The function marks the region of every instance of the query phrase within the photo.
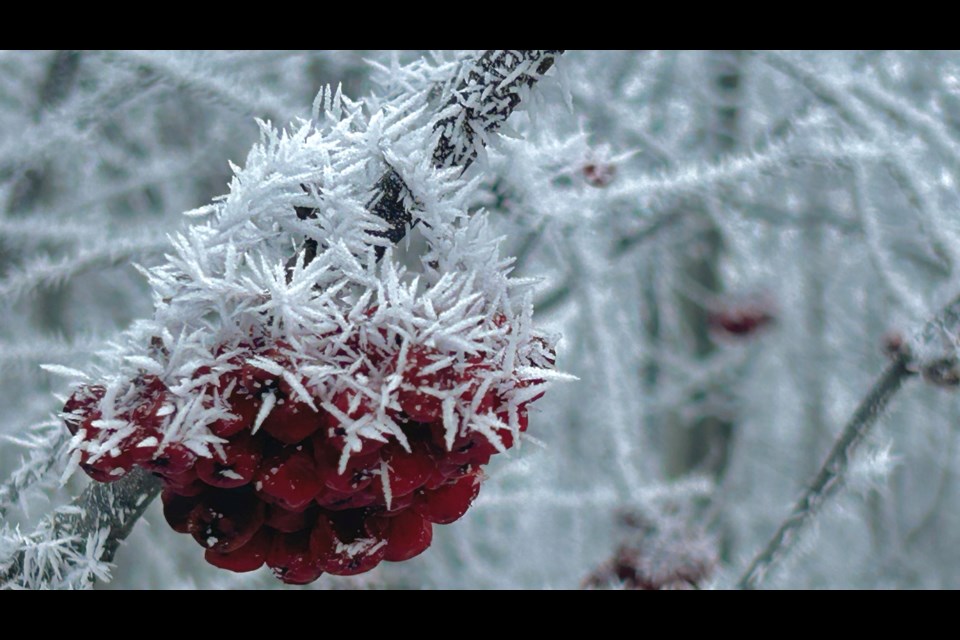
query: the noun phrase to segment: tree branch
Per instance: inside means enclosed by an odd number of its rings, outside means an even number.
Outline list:
[[[820,511],[825,503],[841,488],[852,455],[882,413],[888,402],[912,373],[908,368],[906,358],[901,356],[891,363],[875,383],[858,407],[836,441],[831,451],[810,486],[797,502],[791,512],[762,551],[757,554],[735,586],[740,589],[754,589],[760,586],[770,570],[789,553],[806,527]]]
[[[78,569],[82,586],[92,586],[97,574],[96,567],[111,562],[122,541],[129,535],[137,521],[160,492],[161,483],[158,477],[138,468],[117,482],[107,484],[94,482],[66,508],[58,509],[38,531],[21,542],[19,550],[5,562],[0,557],[0,587],[9,588],[14,587],[77,586],[64,580]],[[90,541],[103,531],[107,532],[95,554],[89,553]],[[50,548],[50,542],[65,543],[56,545],[58,552],[54,556],[59,562],[53,563],[49,554],[31,552]]]

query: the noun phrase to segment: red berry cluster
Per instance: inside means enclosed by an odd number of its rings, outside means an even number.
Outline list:
[[[374,430],[358,437],[358,426],[382,419],[383,408],[361,389],[338,383],[314,383],[291,375],[294,351],[281,342],[244,346],[222,366],[201,368],[194,376],[215,381],[202,387],[207,405],[228,407],[207,428],[223,442],[214,445],[210,457],[199,456],[182,443],[164,441],[164,427],[173,420],[177,405],[167,386],[157,376],[139,376],[125,396],[127,409],[105,421],[100,407],[107,391],[100,385],[83,386],[67,401],[63,415],[69,429],[80,436],[80,465],[95,481],[115,481],[137,464],[162,478],[164,515],[174,530],[191,535],[204,549],[208,563],[237,572],[253,571],[266,563],[283,582],[306,585],[324,573],[350,575],[368,571],[383,561],[404,561],[421,553],[431,545],[433,524],[449,524],[462,517],[478,494],[483,471],[493,454],[510,448],[527,425],[527,403],[507,402],[510,391],[543,381],[515,380],[507,387],[492,384],[482,375],[495,367],[481,356],[443,353],[424,345],[397,347],[399,341],[339,340],[336,355],[355,364],[346,368],[354,379],[393,373],[393,398],[385,410],[395,430]],[[455,404],[440,399],[456,394]]]
[[[594,589],[614,586],[628,590],[679,590],[698,589],[711,575],[713,568],[712,564],[694,563],[674,567],[666,571],[651,571],[649,561],[643,557],[643,553],[640,549],[624,544],[617,551],[614,558],[588,577],[583,586]]]

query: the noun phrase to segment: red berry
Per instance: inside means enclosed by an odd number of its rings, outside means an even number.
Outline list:
[[[211,491],[205,494],[202,499],[191,512],[188,518],[188,529],[198,543],[202,546],[220,553],[228,553],[237,549],[247,543],[258,531],[264,522],[265,505],[247,487],[238,489]]]
[[[162,447],[151,461],[140,463],[146,470],[157,473],[165,477],[172,477],[179,476],[191,470],[197,460],[197,455],[180,443],[170,443]]]
[[[266,526],[283,533],[292,533],[303,530],[309,527],[315,518],[316,514],[314,509],[307,509],[297,512],[286,509],[278,505],[268,504],[266,508],[266,518],[265,522]]]
[[[331,521],[328,517],[320,515],[311,533],[310,540],[310,548],[314,555],[320,562],[323,570],[335,575],[354,575],[371,570],[383,560],[386,549],[386,542],[378,532],[369,529],[365,520],[356,521],[356,514],[352,514],[345,520]]]
[[[480,474],[473,474],[464,477],[451,484],[444,485],[432,491],[424,491],[414,506],[414,510],[425,519],[436,524],[448,524],[454,522],[464,515],[473,501],[478,496],[480,485]]]
[[[393,496],[389,508],[386,507],[384,499],[378,496],[378,506],[383,505],[383,511],[379,514],[386,517],[393,517],[409,509],[415,501],[417,497],[415,492],[400,496]]]
[[[226,443],[214,446],[212,457],[200,459],[196,464],[197,475],[205,482],[211,486],[221,488],[235,488],[248,484],[254,477],[261,459],[260,446],[249,434],[243,433]]]
[[[164,517],[173,530],[179,533],[189,533],[189,516],[198,503],[198,500],[180,495],[165,488],[161,495]]]
[[[377,452],[361,455],[354,454],[350,456],[342,473],[338,470],[342,454],[329,447],[318,446],[316,450],[316,461],[319,473],[326,487],[340,493],[351,493],[365,488],[373,482],[375,475],[380,466],[380,456]]]
[[[311,551],[309,530],[286,534],[279,533],[275,534],[268,554],[266,558],[266,562],[276,576],[285,583],[303,585],[314,581],[322,575],[323,571],[316,556]]]
[[[773,321],[774,317],[768,309],[758,305],[750,305],[737,308],[727,308],[714,311],[709,314],[708,322],[715,330],[733,337],[744,337],[749,335]]]
[[[428,548],[432,541],[432,524],[414,511],[406,510],[396,516],[386,521],[386,534],[387,544],[384,559],[393,562],[398,562],[410,559],[420,554]]]
[[[233,417],[220,419],[209,425],[209,429],[215,435],[222,438],[228,438],[242,431],[251,429],[260,407],[260,401],[254,396],[239,392],[235,390],[228,400],[230,411]]]
[[[250,395],[258,397],[269,388],[274,388],[277,384],[277,376],[261,368],[249,363],[243,364],[238,373],[239,385],[244,390]]]
[[[430,478],[436,465],[433,460],[427,447],[418,443],[413,446],[410,453],[406,452],[397,444],[390,445],[385,452],[384,459],[388,475],[390,491],[393,497],[400,497],[411,493],[425,484]]]
[[[174,479],[164,478],[164,489],[181,496],[190,497],[196,496],[210,488],[209,485],[196,477],[195,473],[192,470]]]
[[[220,553],[210,549],[205,550],[205,558],[208,563],[216,567],[240,573],[253,571],[259,569],[265,562],[273,540],[273,534],[265,528],[257,532],[252,539],[237,549],[227,553]]]
[[[288,397],[283,403],[274,406],[270,413],[263,423],[262,428],[277,440],[287,444],[295,444],[301,442],[323,426],[326,421],[324,414],[316,412],[307,405],[296,401],[292,397]]]
[[[373,486],[364,489],[348,493],[339,492],[325,487],[317,496],[315,500],[318,505],[330,511],[340,511],[356,509],[372,506],[378,502],[378,496]]]
[[[99,416],[99,403],[106,393],[106,389],[101,385],[84,385],[77,389],[66,402],[61,415],[64,422],[71,434],[75,435],[79,429],[81,424],[95,413]]]
[[[293,511],[301,510],[314,499],[323,487],[322,481],[317,471],[312,452],[302,446],[286,447],[280,453],[267,457],[261,464],[256,476],[256,491],[270,501]]]
[[[357,400],[353,391],[341,391],[335,394],[331,402],[340,414],[346,417],[351,421],[356,420],[372,412],[371,404],[369,398],[362,396]],[[341,452],[347,445],[347,427],[335,413],[331,412],[325,415],[325,427],[322,439],[323,443]],[[362,443],[362,449],[354,454],[365,454],[374,452],[383,446],[384,442],[363,438]],[[351,410],[350,405],[356,401],[357,405]]]
[[[125,476],[132,469],[135,464],[129,451],[120,451],[117,456],[112,455],[116,451],[111,451],[92,461],[89,453],[85,451],[81,455],[80,466],[88,476],[97,481],[107,483],[116,481]]]
[[[424,346],[415,346],[408,351],[403,374],[403,380],[398,397],[399,403],[404,412],[412,419],[418,422],[432,422],[442,417],[442,400],[425,390],[448,390],[454,386],[456,379],[450,367],[424,372],[444,357],[434,350]]]
[[[605,164],[589,163],[583,167],[582,171],[585,180],[591,187],[602,188],[607,186],[613,181],[616,176],[616,167],[611,164]]]

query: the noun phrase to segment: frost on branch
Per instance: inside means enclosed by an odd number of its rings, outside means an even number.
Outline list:
[[[446,524],[461,517],[478,492],[484,464],[517,443],[527,426],[527,409],[555,379],[555,339],[532,327],[531,281],[509,279],[510,260],[501,259],[482,214],[466,215],[474,184],[459,178],[459,168],[437,170],[431,153],[441,128],[423,125],[420,113],[384,108],[369,116],[339,93],[322,101],[324,121],[300,122],[282,133],[266,124],[243,169],[236,168],[229,194],[190,215],[205,219],[174,238],[167,264],[144,271],[154,292],[155,318],[136,323],[70,397],[61,415],[73,435],[71,461],[100,483],[118,480],[139,466],[163,478],[165,516],[175,530],[192,535],[206,550],[209,563],[236,571],[254,570],[265,562],[286,582],[307,583],[325,571],[343,576],[368,570],[384,559],[398,561],[420,554],[430,544],[432,524]],[[389,171],[399,176],[409,193],[404,210],[414,210],[428,248],[413,266],[396,261],[381,218],[367,211],[367,186]],[[290,256],[304,236],[310,249]]]

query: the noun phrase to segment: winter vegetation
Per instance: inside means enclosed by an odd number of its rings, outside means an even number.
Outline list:
[[[585,51],[0,51],[0,387],[6,419],[0,426],[0,588],[504,588],[673,589],[704,588],[960,588],[959,512],[960,346],[960,55],[953,52]]]

